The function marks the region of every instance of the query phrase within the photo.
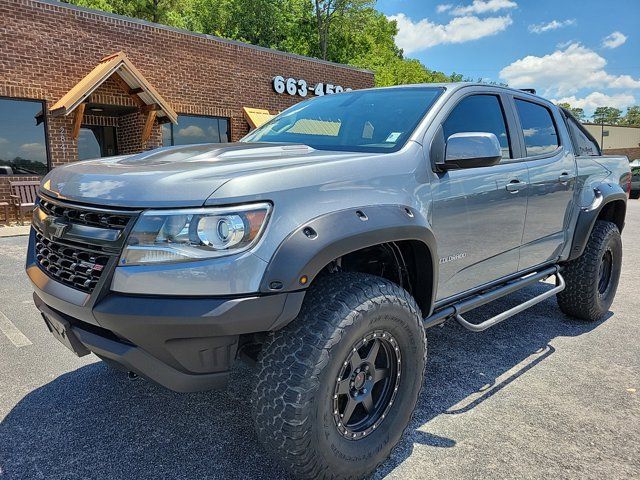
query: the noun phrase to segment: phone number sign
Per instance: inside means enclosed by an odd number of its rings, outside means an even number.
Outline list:
[[[273,90],[278,94],[287,94],[293,96],[307,97],[310,93],[317,96],[329,95],[330,94],[353,91],[351,88],[345,88],[339,85],[335,85],[328,83],[320,82],[314,85],[309,85],[306,80],[302,79],[286,78],[282,76],[275,76],[272,81]]]

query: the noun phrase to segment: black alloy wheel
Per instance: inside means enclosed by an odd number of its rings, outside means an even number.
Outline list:
[[[607,249],[603,254],[599,270],[598,285],[598,291],[600,295],[604,295],[608,288],[610,283],[613,264],[613,256],[611,250]]]
[[[401,354],[397,341],[390,333],[383,330],[376,330],[362,339],[354,346],[344,362],[336,382],[332,401],[335,424],[340,434],[349,439],[359,439],[365,437],[378,427],[392,406],[400,384],[402,367]]]

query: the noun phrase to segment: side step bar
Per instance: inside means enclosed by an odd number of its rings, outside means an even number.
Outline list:
[[[455,318],[457,322],[467,329],[474,332],[481,332],[527,309],[564,290],[565,282],[557,265],[509,282],[503,285],[460,301],[435,313],[423,320],[424,327],[428,328],[441,323],[450,318]],[[477,324],[470,323],[463,318],[462,314],[510,294],[547,278],[553,275],[557,278],[555,287],[508,310]]]

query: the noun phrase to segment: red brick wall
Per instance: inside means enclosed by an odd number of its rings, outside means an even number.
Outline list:
[[[371,73],[342,66],[176,30],[134,20],[37,0],[0,0],[0,96],[46,100],[48,109],[93,68],[106,55],[122,50],[156,89],[178,113],[230,117],[232,140],[237,140],[249,130],[241,112],[244,106],[280,111],[301,100],[297,97],[274,94],[270,80],[276,75],[305,79],[308,83],[327,82],[356,89],[374,86],[374,79]],[[47,117],[50,159],[53,167],[73,161],[77,158],[77,144],[71,137],[72,115],[67,117]],[[119,118],[123,140],[119,145],[124,154],[162,145],[160,128],[157,124],[148,143],[144,146],[140,140],[144,118],[138,113]],[[90,102],[133,106],[131,99],[120,90],[115,82],[109,80],[91,95]],[[0,201],[7,201],[9,178],[0,179]],[[16,180],[28,177],[11,177]]]

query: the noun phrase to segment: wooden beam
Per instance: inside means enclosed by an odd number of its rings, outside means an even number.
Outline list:
[[[79,133],[83,118],[86,104],[81,102],[75,110],[74,115],[74,121],[72,133],[72,139],[77,140],[79,136]]]
[[[139,87],[140,88],[133,88],[129,89],[128,94],[131,95],[136,95],[144,92],[144,89]]]
[[[122,90],[130,96],[134,103],[140,107],[146,105],[144,101],[135,94],[130,93],[132,90],[128,83],[115,71],[112,76],[114,80]]]
[[[152,131],[155,121],[157,113],[155,110],[152,110],[147,113],[145,124],[142,133],[142,142],[145,143],[148,141],[151,135]]]
[[[140,112],[143,113],[147,113],[151,111],[157,111],[161,110],[161,107],[159,105],[155,104],[149,104],[151,105],[144,104],[144,105],[140,107]]]

